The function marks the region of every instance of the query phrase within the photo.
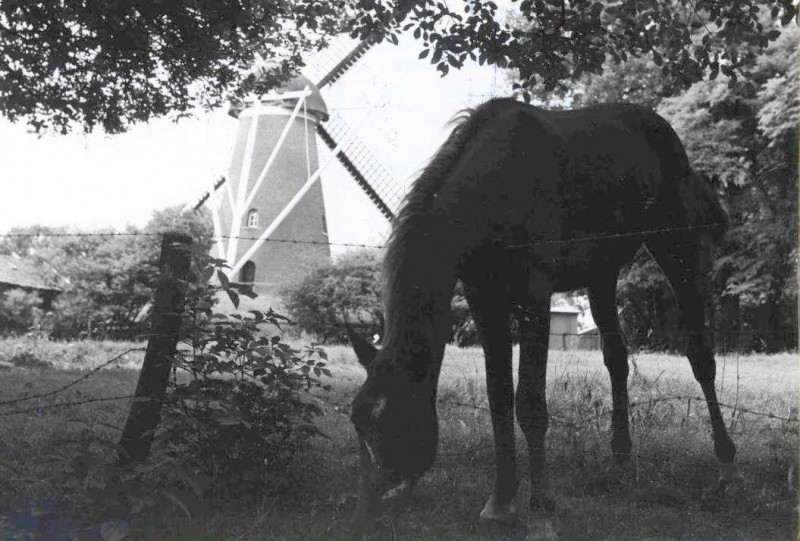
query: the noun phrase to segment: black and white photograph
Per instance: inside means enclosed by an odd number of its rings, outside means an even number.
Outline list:
[[[800,4],[786,0],[0,0],[0,520],[0,539],[35,541],[794,541],[799,539],[800,359],[798,355],[798,163]]]

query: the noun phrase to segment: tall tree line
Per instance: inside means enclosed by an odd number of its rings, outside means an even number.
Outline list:
[[[797,347],[797,249],[798,157],[797,153],[798,85],[797,29],[788,29],[765,50],[741,43],[730,52],[737,57],[736,79],[728,64],[719,75],[686,85],[663,73],[651,57],[637,57],[621,63],[608,62],[601,74],[587,75],[554,91],[537,93],[533,97],[553,107],[579,107],[602,102],[625,101],[648,105],[668,120],[682,139],[694,168],[710,177],[730,220],[730,229],[716,251],[712,277],[717,309],[717,347],[731,351],[778,351]],[[619,283],[621,318],[632,346],[678,350],[682,343],[675,302],[662,272],[644,248],[621,276]],[[706,33],[702,24],[695,29],[695,40],[702,40]]]
[[[192,235],[197,253],[208,253],[212,240],[213,229],[209,213],[183,213],[180,206],[154,212],[145,227],[129,226],[122,231],[105,230],[83,231],[62,227],[37,226],[14,228],[0,238],[0,255],[17,255],[35,263],[40,270],[41,277],[47,284],[60,290],[48,311],[37,310],[42,300],[35,294],[20,296],[18,289],[0,293],[0,330],[21,332],[38,328],[46,329],[55,338],[94,337],[132,339],[148,329],[147,309],[152,299],[157,276],[162,232],[176,231]],[[18,317],[23,312],[26,317]]]

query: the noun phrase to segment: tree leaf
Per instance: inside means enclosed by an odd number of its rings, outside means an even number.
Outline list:
[[[240,301],[239,296],[236,292],[230,289],[227,289],[226,292],[234,306],[234,307],[238,309]]]
[[[656,66],[662,66],[663,64],[663,59],[659,53],[658,51],[654,50],[652,51],[653,57],[653,59]]]
[[[214,274],[215,270],[215,267],[209,265],[202,269],[202,270],[198,277],[198,281],[203,284],[208,283],[211,278]]]

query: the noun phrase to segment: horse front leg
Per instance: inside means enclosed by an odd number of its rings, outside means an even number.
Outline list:
[[[517,490],[516,460],[513,409],[513,387],[511,338],[509,324],[510,310],[507,303],[501,301],[502,295],[487,294],[485,288],[478,290],[465,284],[465,294],[478,329],[485,355],[486,381],[494,439],[496,472],[493,491],[480,514],[481,524],[496,523],[514,523],[516,519],[516,507],[515,498]]]
[[[550,295],[543,295],[534,303],[528,305],[524,311],[517,316],[520,330],[520,345],[519,378],[516,396],[516,414],[527,443],[530,462],[530,516],[528,522],[528,540],[555,539],[556,502],[550,487],[545,448],[545,438],[549,423],[546,399],[546,374],[550,320]]]

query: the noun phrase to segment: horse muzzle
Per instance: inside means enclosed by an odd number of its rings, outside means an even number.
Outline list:
[[[403,479],[384,468],[374,446],[364,437],[359,435],[359,448],[361,463],[361,475],[359,483],[358,501],[353,521],[353,530],[359,532],[363,530],[370,518],[375,518],[389,512],[395,512],[406,503],[412,492],[416,479]]]

